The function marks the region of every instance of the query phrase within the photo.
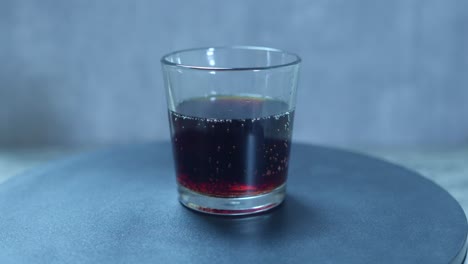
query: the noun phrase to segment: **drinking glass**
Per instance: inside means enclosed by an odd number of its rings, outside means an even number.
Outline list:
[[[188,208],[211,214],[236,215],[251,214],[268,210],[280,204],[285,197],[296,97],[299,70],[301,59],[295,54],[271,48],[246,46],[199,48],[172,52],[162,57],[161,61],[166,93],[170,130],[179,197],[179,201]]]

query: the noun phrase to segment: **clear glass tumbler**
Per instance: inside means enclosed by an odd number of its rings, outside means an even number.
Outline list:
[[[285,197],[298,76],[301,59],[297,55],[272,48],[244,46],[202,48],[177,51],[163,56],[161,60],[166,91],[170,129],[178,188],[180,202],[188,208],[211,214],[236,215],[250,214],[268,210],[280,204]]]

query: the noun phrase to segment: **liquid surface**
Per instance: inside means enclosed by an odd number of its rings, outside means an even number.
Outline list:
[[[219,96],[213,97],[197,98],[182,102],[176,107],[176,111],[169,111],[169,115],[177,177],[178,183],[193,191],[212,196],[225,197],[234,197],[249,196],[268,192],[282,185],[286,181],[289,158],[294,111],[288,111],[288,104],[275,100],[250,97],[239,97]]]

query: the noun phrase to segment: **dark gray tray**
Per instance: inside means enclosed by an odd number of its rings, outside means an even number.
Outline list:
[[[188,210],[177,202],[171,150],[167,142],[123,147],[78,156],[54,163],[13,178],[0,186],[0,263],[323,263],[462,263],[466,250],[467,222],[461,207],[447,192],[430,181],[409,170],[373,158],[334,149],[305,145],[294,145],[288,184],[288,195],[285,203],[271,212],[249,217],[229,218],[205,215]]]

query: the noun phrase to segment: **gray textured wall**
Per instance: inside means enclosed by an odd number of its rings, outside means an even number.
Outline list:
[[[277,47],[296,52],[303,57],[303,62],[294,139],[338,145],[375,144],[458,144],[468,142],[468,1],[436,0],[388,0],[249,1],[199,1],[109,0],[105,1],[1,0],[0,5],[0,144],[74,144],[119,143],[168,138],[165,103],[159,64],[159,56],[175,49],[210,45],[247,44]]]

